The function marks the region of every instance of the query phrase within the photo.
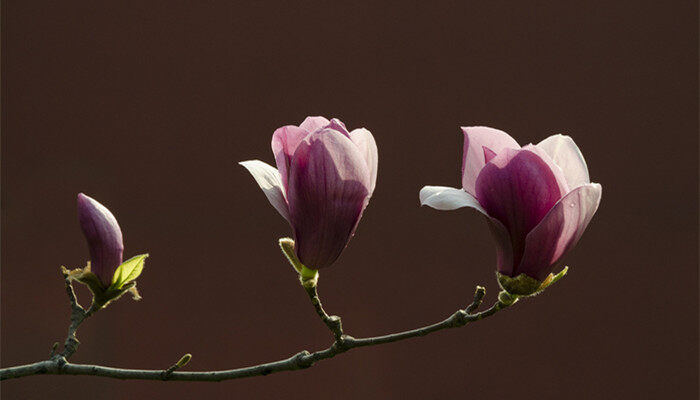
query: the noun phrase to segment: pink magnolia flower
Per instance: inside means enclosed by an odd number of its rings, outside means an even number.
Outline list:
[[[351,238],[375,188],[378,162],[377,148],[373,136],[367,129],[361,128],[348,132],[344,124],[337,119],[328,120],[322,117],[307,117],[300,126],[284,126],[275,131],[272,138],[272,148],[278,169],[258,160],[245,161],[240,163],[250,172],[273,206],[290,224],[293,230],[297,257],[308,268],[317,269],[329,266],[337,259]]]
[[[110,287],[114,273],[122,262],[124,247],[122,233],[115,217],[108,209],[91,197],[80,193],[77,198],[77,206],[80,225],[89,247],[91,266],[91,271],[98,277],[104,288]]]
[[[464,207],[474,208],[486,216],[497,245],[497,271],[511,278],[523,274],[543,282],[552,271],[562,265],[561,260],[577,243],[597,209],[601,198],[601,185],[590,182],[586,163],[576,144],[569,136],[552,135],[536,145],[530,144],[522,147],[506,132],[486,127],[465,127],[461,189],[437,186],[426,186],[420,192],[420,203],[439,210],[452,210]]]

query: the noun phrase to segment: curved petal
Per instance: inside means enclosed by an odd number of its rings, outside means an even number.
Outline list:
[[[324,117],[320,116],[309,116],[298,126],[305,130],[309,133],[313,133],[320,129],[325,127],[329,125],[330,121]]]
[[[351,140],[359,149],[367,163],[370,175],[370,195],[374,191],[376,184],[378,165],[378,152],[376,143],[370,131],[364,128],[360,128],[352,131],[349,135]]]
[[[526,235],[538,224],[562,196],[557,180],[550,166],[536,154],[528,150],[521,150],[505,149],[483,168],[476,182],[477,199],[488,215],[500,221],[509,232],[513,253],[514,266],[519,264],[524,248]]]
[[[281,178],[278,170],[268,164],[258,160],[249,160],[238,163],[248,170],[260,187],[269,201],[273,206],[286,220],[290,221],[289,214],[288,205],[284,195]]]
[[[79,222],[84,235],[88,243],[91,263],[91,270],[100,280],[105,287],[110,285],[115,271],[122,262],[123,250],[124,249],[122,232],[114,215],[104,206],[89,196],[79,193],[77,199],[77,205]]]
[[[590,183],[588,169],[584,158],[580,150],[571,137],[564,135],[558,134],[549,137],[540,142],[536,146],[546,152],[561,169],[565,177],[569,187],[573,189],[579,186]]]
[[[462,189],[442,186],[425,186],[420,190],[419,197],[421,205],[426,205],[438,210],[453,210],[465,207],[470,207],[475,209],[483,214],[489,216],[486,212],[472,195],[466,192]]]
[[[524,254],[521,262],[517,269],[517,274],[524,273],[536,279],[542,281],[560,264],[560,260],[574,247],[582,235],[599,206],[602,193],[602,186],[596,183],[582,185],[573,190],[558,202],[534,229],[527,236]]]
[[[521,148],[516,141],[509,135],[502,131],[488,127],[476,126],[478,127],[461,127],[464,134],[464,142],[462,164],[462,185],[465,191],[476,196],[475,185],[479,173],[486,163],[484,157],[484,152],[483,147],[487,147],[493,152],[498,154],[506,148],[515,149]]]
[[[295,250],[302,263],[310,268],[317,269],[331,265],[338,257],[347,244],[369,200],[370,176],[366,161],[356,145],[348,138],[341,133],[331,129],[326,129],[309,135],[299,146],[292,159],[290,168],[288,197],[291,222],[295,238]]]
[[[562,170],[545,151],[531,144],[522,147],[522,149],[531,151],[537,155],[549,166],[557,181],[562,196],[570,191],[570,187],[567,182],[567,180]]]
[[[488,225],[496,242],[496,258],[497,270],[502,274],[510,276],[512,275],[514,267],[514,255],[511,237],[504,225],[498,220],[489,216],[487,219]]]
[[[272,150],[274,155],[278,171],[281,177],[282,186],[286,192],[288,175],[288,170],[291,158],[299,144],[308,134],[307,130],[294,126],[290,125],[279,128],[274,132],[271,143]]]
[[[343,134],[348,137],[350,137],[349,131],[347,129],[344,123],[338,119],[336,118],[331,119],[331,120],[326,128],[332,129],[337,131]]]

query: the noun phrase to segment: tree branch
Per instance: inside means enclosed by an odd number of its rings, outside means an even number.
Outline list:
[[[93,303],[89,310],[86,311],[78,302],[71,280],[67,272],[63,272],[65,283],[65,287],[71,306],[71,311],[70,324],[67,337],[64,343],[64,349],[61,353],[52,355],[52,359],[60,360],[61,359],[67,360],[77,349],[80,343],[76,336],[77,330],[81,323],[100,308]]]
[[[517,299],[509,299],[499,296],[499,300],[489,309],[475,314],[473,312],[479,307],[485,294],[485,288],[478,286],[475,291],[474,300],[466,309],[457,311],[446,319],[438,323],[407,331],[381,336],[365,338],[354,338],[343,333],[339,317],[329,316],[323,309],[315,287],[311,290],[305,287],[319,316],[332,332],[335,338],[334,343],[326,349],[310,353],[304,350],[286,359],[239,369],[213,371],[191,372],[175,371],[189,361],[187,355],[172,367],[166,370],[145,370],[116,368],[94,365],[71,364],[66,361],[66,349],[61,356],[32,364],[0,369],[0,380],[43,374],[68,375],[81,375],[98,376],[119,379],[192,381],[220,381],[267,375],[278,372],[297,370],[312,367],[316,362],[334,357],[339,354],[354,348],[378,345],[426,335],[440,330],[460,327],[490,316],[514,303]],[[69,331],[69,339],[74,336],[77,326],[90,314],[88,310],[78,322],[72,322]],[[79,304],[71,297],[72,285],[68,289],[74,311]]]

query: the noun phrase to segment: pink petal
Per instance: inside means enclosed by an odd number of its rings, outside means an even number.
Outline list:
[[[307,130],[295,126],[289,125],[277,129],[273,135],[271,145],[273,153],[275,157],[277,168],[281,177],[282,186],[286,192],[288,177],[288,171],[291,158],[299,144],[308,134]]]
[[[320,129],[325,127],[329,125],[330,121],[324,117],[318,116],[313,117],[309,116],[301,123],[299,127],[305,130],[309,133],[313,133]]]
[[[301,262],[310,268],[317,269],[331,265],[338,257],[349,241],[369,199],[370,193],[370,173],[364,156],[355,144],[343,134],[331,129],[326,129],[309,135],[299,146],[292,159],[290,168],[288,194],[291,222],[296,242],[295,249]]]
[[[565,176],[562,170],[552,159],[547,153],[540,148],[531,144],[521,147],[538,155],[550,168],[556,179],[561,192],[562,196],[570,191],[570,188],[568,184]]]
[[[485,164],[491,161],[497,154],[492,150],[485,146],[481,146],[483,147],[484,155]]]
[[[590,182],[588,170],[585,160],[580,150],[571,137],[559,134],[548,137],[536,145],[549,155],[555,164],[559,166],[563,172],[569,187],[572,189]]]
[[[350,135],[344,123],[338,119],[337,118],[333,118],[329,123],[326,128],[332,129],[344,134],[345,136],[350,137]]]
[[[287,202],[285,197],[281,179],[279,172],[273,167],[259,160],[249,160],[238,163],[246,168],[250,173],[263,191],[268,200],[273,206],[286,220],[290,221]]]
[[[364,128],[360,128],[352,131],[349,135],[351,140],[359,149],[367,163],[370,175],[370,195],[374,191],[376,184],[378,165],[378,152],[376,143],[370,131]]]
[[[462,185],[465,190],[472,195],[476,195],[475,188],[475,183],[480,172],[486,163],[484,156],[483,146],[498,154],[506,148],[515,149],[521,148],[516,141],[505,132],[493,128],[485,127],[461,127],[464,134],[463,160],[462,167]]]
[[[602,188],[599,184],[593,183],[580,186],[569,193],[556,204],[552,209],[532,231],[527,236],[524,254],[521,262],[517,270],[517,274],[524,273],[538,280],[544,280],[556,267],[560,266],[561,260],[576,244],[582,235],[596,211],[601,200]]]
[[[501,152],[482,169],[475,186],[478,201],[491,217],[500,221],[508,232],[511,241],[514,265],[518,265],[524,251],[526,235],[537,225],[562,196],[557,180],[549,165],[539,156],[533,152],[525,149],[521,150],[506,149]]]
[[[84,235],[87,241],[90,254],[91,270],[98,277],[105,288],[110,286],[115,271],[122,262],[124,249],[122,232],[115,217],[105,206],[83,193],[79,193],[77,199],[78,219]]]

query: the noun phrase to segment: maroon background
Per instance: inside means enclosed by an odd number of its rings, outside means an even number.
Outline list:
[[[380,154],[378,187],[355,237],[336,265],[321,273],[320,292],[329,311],[342,316],[347,332],[357,336],[384,334],[437,321],[469,303],[475,284],[487,285],[490,303],[498,290],[493,276],[494,246],[483,220],[473,211],[440,212],[418,206],[418,190],[425,184],[459,185],[461,125],[484,124],[506,130],[522,143],[536,142],[555,132],[572,134],[586,156],[592,178],[604,186],[602,206],[570,261],[571,275],[546,293],[472,326],[399,343],[351,351],[307,370],[217,384],[120,381],[91,377],[36,376],[2,383],[2,396],[7,399],[242,398],[430,398],[529,399],[654,398],[697,399],[698,389],[698,189],[697,2],[583,1],[535,2],[385,2],[378,4],[135,1],[11,1],[3,7],[2,278],[2,366],[45,360],[53,342],[65,339],[69,309],[57,266],[83,266],[88,253],[77,223],[74,196],[82,191],[100,200],[116,214],[125,235],[126,257],[148,251],[152,255],[138,285],[145,299],[138,303],[124,298],[87,321],[79,332],[82,345],[71,361],[137,368],[166,368],[187,351],[195,356],[186,370],[227,369],[286,357],[300,350],[325,348],[331,339],[277,248],[277,239],[291,232],[238,161],[255,158],[273,162],[269,141],[275,127],[301,122],[306,115],[338,116],[351,128],[365,126],[375,134]]]

